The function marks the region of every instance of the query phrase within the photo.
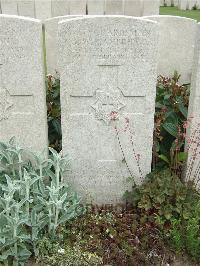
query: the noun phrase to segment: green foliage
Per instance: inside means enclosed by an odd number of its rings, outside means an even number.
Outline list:
[[[69,186],[63,182],[63,175],[68,168],[69,160],[67,157],[63,157],[51,148],[51,155],[48,160],[45,155],[39,156],[21,149],[15,142],[13,138],[8,144],[0,143],[0,260],[6,264],[10,261],[15,265],[23,265],[31,255],[33,251],[37,255],[37,243],[43,233],[47,230],[53,237],[59,225],[79,215],[82,211],[77,195],[73,192]]]
[[[46,82],[47,92],[47,108],[48,114],[47,112],[48,124],[48,133],[49,145],[53,148],[59,151],[61,150],[62,142],[61,121],[60,97],[60,80],[57,78],[50,75],[48,75],[47,78]]]
[[[155,121],[154,142],[154,164],[159,166],[162,168],[164,164],[167,164],[175,173],[180,174],[181,168],[187,157],[186,153],[184,153],[185,134],[185,130],[184,126],[187,119],[187,112],[189,100],[189,85],[180,85],[178,82],[180,77],[175,71],[173,78],[166,78],[159,75],[157,84],[156,105]]]
[[[127,192],[125,196],[136,208],[140,209],[141,221],[151,221],[156,223],[159,227],[164,236],[168,236],[169,241],[178,252],[186,250],[189,255],[200,260],[200,194],[193,187],[190,183],[186,184],[182,183],[179,177],[178,177],[168,169],[166,169],[159,172],[157,171],[148,175],[141,187],[134,187],[132,192]]]
[[[181,218],[177,219],[173,219],[171,227],[169,231],[169,241],[178,252],[185,251],[192,257],[197,260],[200,261],[200,198],[199,196],[199,200],[193,202],[192,209],[193,212],[190,213],[190,217],[186,220],[181,219]]]
[[[141,187],[135,187],[132,192],[127,192],[126,195],[129,201],[130,201],[143,212],[149,215],[149,214],[155,217],[159,223],[164,225],[168,222],[173,218],[177,218],[188,219],[193,211],[191,203],[199,198],[199,194],[194,190],[190,187],[183,184],[179,178],[174,174],[169,171],[167,168],[166,170],[154,172],[148,175],[145,181]]]

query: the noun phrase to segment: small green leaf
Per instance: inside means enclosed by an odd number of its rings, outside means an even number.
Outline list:
[[[170,164],[170,163],[169,159],[164,155],[162,154],[158,156],[160,159],[164,161],[168,164]]]
[[[178,161],[181,162],[185,162],[187,159],[188,154],[185,152],[179,152],[177,158]]]
[[[164,129],[170,134],[175,137],[177,136],[177,126],[171,123],[164,123],[163,126]]]

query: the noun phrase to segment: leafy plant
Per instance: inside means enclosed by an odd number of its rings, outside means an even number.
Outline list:
[[[156,166],[161,168],[166,164],[174,172],[180,176],[181,172],[181,168],[184,162],[186,161],[187,155],[184,151],[185,137],[185,130],[184,126],[187,119],[187,114],[189,99],[189,85],[180,85],[179,82],[180,75],[175,72],[173,78],[168,78],[161,76],[158,77],[157,87],[156,102],[155,124],[154,137],[154,145],[153,154],[154,170]]]
[[[0,143],[0,237],[0,261],[3,261],[6,266],[11,259],[13,265],[23,265],[33,252],[37,255],[37,242],[46,230],[54,237],[58,226],[73,218],[77,217],[83,210],[80,204],[80,199],[63,180],[64,173],[68,170],[69,160],[67,157],[63,157],[51,148],[51,155],[49,159],[44,157],[46,155],[41,156],[28,152],[18,146],[13,139],[8,143]]]
[[[181,219],[181,218],[177,219],[173,219],[171,229],[170,227],[169,236],[169,241],[178,252],[185,251],[192,257],[195,259],[200,261],[200,198],[199,196],[199,200],[195,202],[193,202],[193,206],[192,208],[193,212],[190,213],[190,218],[186,220]]]
[[[187,186],[181,182],[181,180],[175,174],[171,173],[169,169],[165,169],[165,170],[153,172],[146,177],[145,181],[141,187],[135,187],[132,192],[127,192],[125,196],[132,203],[148,216],[152,216],[153,218],[157,220],[158,224],[162,225],[166,225],[171,222],[171,218],[181,218],[187,220],[192,212],[192,202],[199,199],[199,195],[191,186]]]
[[[129,202],[133,204],[140,212],[141,217],[140,222],[149,221],[158,225],[160,230],[162,233],[165,239],[167,235],[168,242],[179,252],[186,250],[189,255],[199,260],[200,258],[200,193],[195,190],[192,182],[183,183],[178,176],[171,172],[169,168],[164,170],[153,172],[147,176],[142,186],[140,187],[134,187],[132,192],[126,192],[125,196]]]
[[[53,77],[52,75],[48,75],[46,81],[47,101],[47,105],[48,131],[48,135],[49,143],[50,147],[51,147],[57,150],[58,152],[61,151],[62,141],[61,122],[61,118],[60,97],[60,81],[58,77]]]

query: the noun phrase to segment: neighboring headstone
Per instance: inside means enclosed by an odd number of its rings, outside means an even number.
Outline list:
[[[17,2],[18,6],[18,15],[23,16],[25,16],[33,18],[35,17],[35,1],[33,0],[21,0]]]
[[[186,0],[179,0],[178,8],[181,10],[186,10],[188,6],[188,1]]]
[[[51,0],[36,0],[35,3],[35,10],[36,18],[39,19],[44,20],[52,17]]]
[[[164,6],[165,0],[160,0],[160,6]]]
[[[172,2],[172,0],[165,0],[165,5],[167,6],[171,6]]]
[[[177,7],[179,4],[179,0],[172,0],[172,6],[173,6]]]
[[[198,28],[197,35],[195,50],[194,61],[193,71],[191,85],[190,93],[190,97],[188,113],[189,127],[187,132],[188,140],[187,147],[189,150],[188,154],[188,158],[186,174],[186,181],[194,181],[195,185],[200,188],[200,136],[200,24],[198,24]]]
[[[52,0],[52,17],[63,16],[70,14],[69,13],[69,1],[67,0]]]
[[[124,13],[123,6],[123,1],[121,0],[105,0],[105,14],[108,15],[119,15]]]
[[[2,14],[18,15],[17,1],[13,0],[1,0],[1,6]]]
[[[143,3],[142,0],[125,0],[124,3],[124,15],[131,16],[142,16]]]
[[[69,0],[69,14],[72,15],[84,15],[86,14],[86,10],[87,0]]]
[[[47,74],[51,74],[54,75],[60,71],[58,71],[57,62],[57,54],[56,43],[57,39],[58,23],[59,21],[64,20],[70,19],[78,17],[79,16],[68,15],[66,16],[61,16],[48,19],[44,21],[45,29],[45,38],[46,56],[46,60]]]
[[[72,171],[67,175],[67,179],[87,202],[91,201],[99,204],[106,203],[114,203],[122,202],[122,197],[126,189],[130,188],[127,178],[133,175],[137,184],[141,183],[146,174],[151,171],[155,100],[156,80],[156,70],[158,38],[158,27],[157,23],[139,18],[120,16],[103,16],[101,17],[91,17],[79,18],[60,22],[58,36],[60,80],[61,84],[61,98],[63,146],[63,153],[68,154],[72,158],[71,165]]]
[[[87,3],[88,16],[89,15],[104,15],[104,8],[105,10],[104,0],[88,0]]]
[[[191,10],[193,9],[197,2],[196,0],[189,0],[188,3],[188,9]]]
[[[187,83],[191,81],[191,77],[193,61],[195,40],[197,25],[196,21],[188,18],[172,16],[152,16],[150,17],[145,17],[145,18],[154,20],[160,23],[160,40],[159,51],[158,74],[166,76],[172,76],[176,69],[181,76],[180,82]]]
[[[159,6],[160,8],[159,0],[143,0],[143,16],[152,15],[158,15],[159,13]]]
[[[14,135],[17,141],[24,147],[29,147],[34,151],[40,152],[48,147],[47,128],[46,101],[44,78],[43,63],[42,25],[39,20],[6,15],[0,15],[0,93],[0,141],[9,141]]]

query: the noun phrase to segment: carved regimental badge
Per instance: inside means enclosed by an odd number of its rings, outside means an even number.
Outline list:
[[[10,111],[12,106],[13,106],[13,101],[12,103],[11,97],[8,90],[4,88],[2,89],[0,89],[0,121],[5,120],[9,118]]]
[[[108,92],[104,91],[106,90],[97,89],[95,93],[95,101],[93,105],[90,106],[95,110],[95,115],[96,119],[101,120],[102,120],[108,125],[112,119],[112,114],[114,113],[118,115],[114,118],[119,118],[119,112],[125,105],[120,99],[122,94],[120,90],[118,89]]]

